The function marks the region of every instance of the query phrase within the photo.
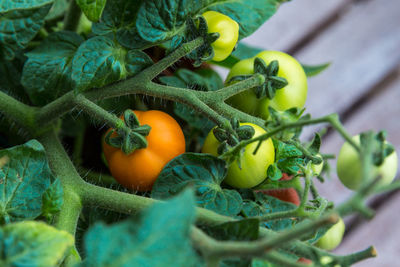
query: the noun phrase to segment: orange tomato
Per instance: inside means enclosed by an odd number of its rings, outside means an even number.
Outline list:
[[[103,151],[112,175],[120,184],[129,189],[140,191],[146,191],[151,190],[152,186],[163,168],[170,160],[185,152],[185,139],[182,130],[177,122],[169,115],[163,112],[155,110],[145,111],[139,111],[133,110],[141,125],[147,124],[151,127],[150,134],[146,137],[148,144],[147,148],[139,149],[128,155],[124,153],[119,149],[106,144],[103,137]]]

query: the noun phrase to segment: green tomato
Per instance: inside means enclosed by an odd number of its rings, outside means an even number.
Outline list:
[[[257,141],[246,146],[243,154],[241,158],[241,170],[236,160],[229,165],[227,176],[224,181],[226,183],[231,186],[238,188],[251,188],[259,184],[265,180],[267,176],[267,170],[270,165],[274,163],[275,153],[272,140],[270,138],[262,142],[262,143],[255,155],[253,153],[257,146]],[[215,137],[212,129],[205,140],[202,150],[203,153],[208,153],[218,157],[217,149],[220,143]],[[257,125],[250,123],[242,123],[239,125],[249,125],[253,127],[255,131],[253,138],[266,133],[266,131]]]
[[[332,250],[336,248],[341,242],[345,231],[345,225],[342,219],[340,218],[338,222],[331,227],[315,244],[316,246],[322,249],[328,250]]]
[[[343,145],[339,153],[337,164],[337,173],[339,178],[343,184],[348,188],[353,190],[357,190],[361,185],[362,181],[361,168],[361,161],[358,152],[347,142],[343,144]],[[379,187],[390,184],[396,176],[398,163],[398,157],[396,151],[394,151],[386,158],[380,166],[372,165],[372,173],[371,177],[381,176],[377,186]],[[356,144],[360,144],[360,139],[359,135],[353,137],[353,139]]]
[[[208,11],[202,14],[205,19],[207,23],[209,33],[219,33],[219,38],[211,44],[214,51],[214,56],[212,60],[217,61],[221,61],[227,58],[232,52],[238,40],[239,34],[239,26],[237,22],[233,20],[229,17],[221,13],[214,11]]]
[[[320,175],[321,171],[322,171],[324,162],[322,161],[321,163],[317,164],[313,164],[312,162],[311,167],[311,168],[313,172],[314,175],[316,176]],[[322,157],[318,152],[317,157],[320,157],[322,160]]]
[[[258,116],[262,118],[267,119],[269,115],[268,108],[270,106],[279,111],[283,111],[294,107],[303,108],[305,104],[307,95],[307,77],[300,63],[293,57],[285,53],[277,51],[264,51],[251,58],[242,60],[235,64],[228,75],[227,80],[228,82],[233,76],[252,74],[254,73],[254,61],[256,57],[261,58],[268,65],[272,60],[277,60],[279,64],[278,76],[287,79],[288,85],[283,88],[276,91],[276,94],[273,99],[269,99],[266,97],[259,99],[256,96],[253,90],[249,90],[234,96],[228,100],[228,103],[237,108],[247,113]]]

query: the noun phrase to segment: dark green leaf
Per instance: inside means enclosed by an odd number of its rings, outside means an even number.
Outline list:
[[[117,267],[121,266],[164,266],[168,265],[180,267],[187,266],[196,266],[200,264],[200,260],[192,248],[189,236],[189,232],[194,222],[196,213],[195,212],[194,199],[192,190],[187,190],[170,201],[157,203],[144,211],[140,219],[137,222],[132,219],[110,226],[100,223],[91,228],[85,237],[85,248],[87,259],[79,266],[92,267],[113,266]],[[173,251],[180,253],[171,253]]]
[[[235,190],[222,189],[220,185],[227,173],[226,162],[222,160],[207,154],[185,153],[175,158],[165,166],[155,183],[152,190],[151,197],[159,199],[165,199],[178,193],[184,188],[189,185],[193,185],[195,189],[197,200],[197,205],[214,211],[221,214],[226,215],[233,216],[239,213],[242,207],[242,199],[239,193]]]
[[[284,0],[255,0],[251,1],[241,0],[232,1],[218,0],[208,0],[203,2],[203,8],[201,12],[208,10],[212,10],[217,11],[226,15],[230,17],[238,23],[240,27],[239,34],[239,40],[250,35],[256,30],[267,20],[276,12],[281,2],[284,2]]]
[[[309,147],[308,148],[309,152],[314,153],[312,154],[316,154],[320,152],[319,151],[321,144],[321,138],[319,134],[320,133],[316,133]]]
[[[280,171],[288,174],[291,175],[297,174],[300,169],[299,165],[300,166],[304,166],[304,159],[299,157],[295,157],[291,158],[286,158],[279,160],[277,164]]]
[[[94,22],[97,22],[101,16],[107,0],[76,0],[81,9],[88,19]]]
[[[146,67],[152,63],[151,59],[143,52],[139,51],[127,51],[121,46],[106,36],[98,36],[88,40],[81,45],[76,53],[72,63],[72,78],[75,83],[75,90],[82,91],[95,87],[101,87],[110,83],[124,78],[128,75],[133,75]]]
[[[85,40],[80,36],[73,32],[60,31],[52,34],[47,38],[34,50],[26,54],[28,59],[24,67],[21,81],[25,88],[32,102],[37,105],[44,105],[52,101],[67,92],[73,89],[73,83],[71,78],[72,66],[72,59],[79,46]]]
[[[229,222],[218,225],[211,227],[205,228],[205,232],[209,235],[218,240],[229,241],[250,241],[258,239],[259,229],[259,220],[255,219],[244,219],[242,220],[233,222]],[[246,267],[250,265],[250,259],[235,259],[233,260],[225,260],[221,262],[220,266],[225,267],[231,266],[234,267]]]
[[[16,51],[23,49],[29,42],[35,36],[42,26],[45,18],[51,7],[53,0],[35,0],[27,1],[9,0],[0,2],[0,48],[2,49],[6,59],[13,59]]]
[[[330,66],[331,63],[326,63],[324,64],[316,65],[310,66],[312,65],[308,65],[302,64],[302,66],[305,72],[308,77],[314,76],[318,74]]]
[[[299,157],[303,156],[303,154],[296,146],[279,141],[280,140],[273,139],[274,143],[274,146],[276,150],[275,158],[276,156],[276,161],[280,161],[279,160],[291,157]]]
[[[42,222],[30,221],[25,221],[6,225],[0,228],[0,251],[2,251],[2,256],[0,262],[3,266],[58,266],[75,242],[73,236],[65,231],[59,230]]]
[[[197,1],[185,0],[168,1],[158,0],[154,0],[150,1],[144,1],[144,2],[138,12],[136,24],[138,33],[143,39],[153,43],[159,42],[170,39],[182,30],[189,15],[191,10],[200,4]]]
[[[129,0],[131,1],[121,0],[108,0],[99,23],[94,23],[92,27],[92,31],[96,34],[100,35],[115,34],[117,39],[120,44],[128,48],[133,49],[142,49],[150,44],[141,38],[136,29],[136,17],[142,1],[137,1]]]
[[[47,218],[49,218],[60,211],[63,203],[63,189],[61,183],[59,179],[57,179],[47,188],[42,197],[42,215],[46,217]]]
[[[54,178],[48,165],[45,152],[41,144],[35,140],[31,140],[25,144],[8,149],[0,150],[0,158],[6,156],[9,160],[7,164],[0,168],[0,221],[7,223],[15,221],[34,219],[42,213],[42,197],[45,192],[50,186],[51,182]]]

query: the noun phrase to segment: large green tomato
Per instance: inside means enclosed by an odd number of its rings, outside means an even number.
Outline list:
[[[228,100],[228,103],[241,110],[247,113],[258,116],[267,120],[269,114],[268,109],[269,106],[277,110],[282,111],[295,107],[299,108],[303,108],[305,104],[307,95],[307,77],[300,63],[293,57],[285,53],[277,51],[264,51],[251,58],[242,60],[235,64],[228,75],[227,80],[228,82],[233,76],[252,74],[254,73],[254,61],[256,57],[261,58],[268,65],[272,60],[277,60],[279,64],[278,76],[286,79],[288,83],[285,87],[276,91],[276,95],[271,100],[266,97],[258,99],[252,89],[234,96]]]
[[[361,161],[358,152],[347,142],[343,144],[343,145],[339,153],[337,164],[337,173],[339,178],[344,185],[348,188],[353,190],[357,190],[361,185],[362,181],[361,168]],[[384,162],[379,166],[372,166],[372,173],[371,177],[376,177],[380,175],[381,177],[380,181],[378,182],[378,186],[382,186],[390,184],[396,176],[398,163],[398,157],[396,151],[393,151],[389,156],[385,158]],[[355,144],[360,144],[360,139],[359,135],[353,137],[353,140],[357,143]]]
[[[275,153],[273,143],[271,139],[263,141],[255,156],[253,153],[257,146],[257,142],[252,143],[245,147],[245,150],[241,158],[241,170],[239,167],[237,162],[235,161],[229,165],[227,176],[224,181],[229,185],[238,188],[251,188],[259,184],[265,180],[267,176],[267,170],[270,165],[274,163]],[[220,142],[215,138],[212,129],[205,140],[202,150],[203,153],[208,153],[218,157],[217,149]],[[253,127],[255,131],[253,138],[266,133],[266,131],[257,125],[250,123],[242,123],[239,125],[249,125]]]
[[[230,55],[234,48],[238,40],[239,34],[239,26],[237,22],[233,20],[229,17],[221,13],[214,11],[208,11],[202,14],[205,19],[207,23],[209,33],[219,33],[219,38],[211,44],[214,51],[213,61],[221,61],[225,59]]]
[[[339,221],[330,228],[316,243],[315,245],[320,248],[327,250],[332,250],[336,248],[341,242],[345,231],[345,225],[342,219],[340,217]]]

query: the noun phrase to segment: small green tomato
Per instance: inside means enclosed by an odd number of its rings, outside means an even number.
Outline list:
[[[257,146],[257,141],[246,146],[243,154],[241,158],[241,169],[236,160],[229,165],[227,176],[224,181],[226,183],[231,186],[238,188],[251,188],[259,184],[265,180],[267,176],[267,170],[270,165],[274,163],[275,156],[275,152],[272,140],[270,138],[262,142],[262,143],[255,155],[253,153]],[[215,137],[212,129],[205,140],[202,150],[203,153],[208,153],[218,157],[217,149],[220,143]],[[255,131],[253,138],[266,133],[266,131],[257,125],[250,123],[242,123],[239,125],[249,125],[253,127]]]
[[[341,242],[345,231],[345,225],[342,219],[340,218],[338,222],[331,227],[317,242],[315,245],[320,248],[327,250],[332,250],[336,248]]]

